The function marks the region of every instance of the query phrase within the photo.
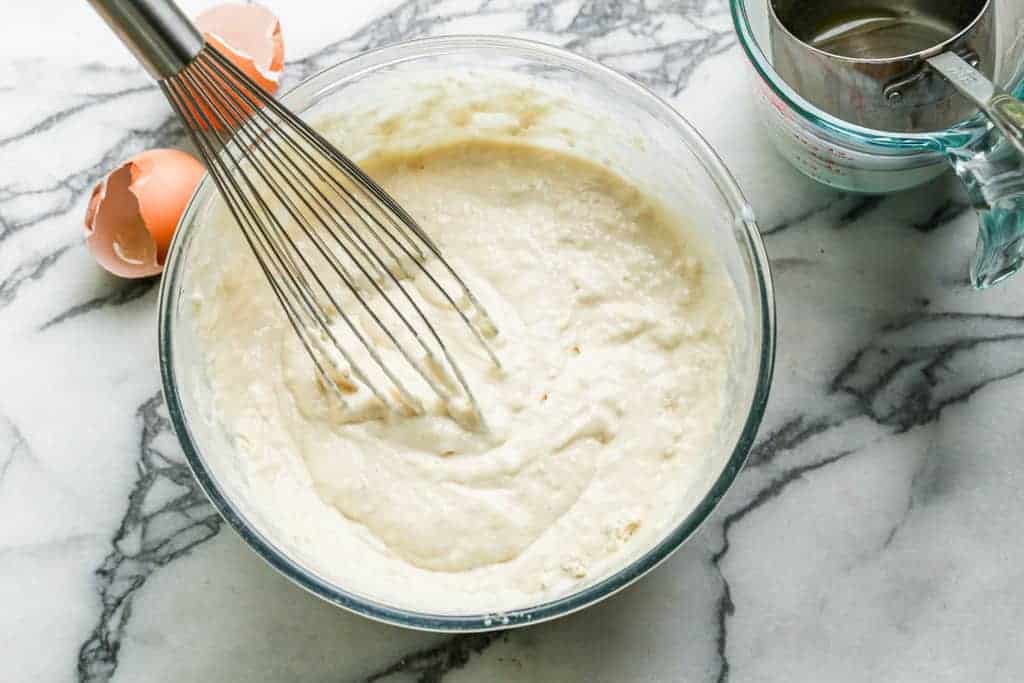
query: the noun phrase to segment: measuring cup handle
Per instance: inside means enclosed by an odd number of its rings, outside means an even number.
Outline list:
[[[947,154],[964,184],[979,216],[979,235],[971,273],[972,284],[981,289],[996,283],[1019,270],[1024,264],[1024,104],[997,86],[955,52],[948,51],[927,59],[929,65],[940,73],[962,94],[976,104],[993,123],[993,127],[963,147],[947,149]]]
[[[964,185],[979,219],[978,241],[970,272],[972,284],[979,288],[985,288],[995,284],[1020,270],[1024,264],[1024,159],[1014,145],[1010,145],[999,127],[990,129],[978,138],[962,147],[947,149],[946,154]]]

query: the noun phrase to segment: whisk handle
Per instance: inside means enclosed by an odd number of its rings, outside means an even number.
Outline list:
[[[175,75],[194,58],[204,45],[203,36],[172,0],[88,0],[93,7],[133,53],[138,60],[156,80],[161,80]]]

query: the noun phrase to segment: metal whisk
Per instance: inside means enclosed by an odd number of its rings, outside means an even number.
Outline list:
[[[263,90],[206,41],[170,0],[89,0],[152,75],[186,127],[206,166],[288,319],[324,383],[342,399],[357,390],[348,373],[392,409],[422,411],[421,403],[384,358],[373,339],[396,351],[436,394],[447,400],[460,390],[479,419],[479,408],[466,379],[411,284],[414,275],[459,316],[496,366],[501,364],[484,337],[497,333],[484,308],[417,222],[355,164],[300,119]],[[369,371],[357,362],[355,355],[364,355],[376,370]],[[382,389],[385,380],[393,390]],[[348,346],[339,336],[350,337]],[[341,331],[331,321],[340,320]]]

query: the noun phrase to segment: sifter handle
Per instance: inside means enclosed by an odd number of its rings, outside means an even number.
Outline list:
[[[133,53],[136,58],[157,81],[162,80],[175,75],[190,62],[204,46],[203,36],[172,0],[88,0],[93,7]]]

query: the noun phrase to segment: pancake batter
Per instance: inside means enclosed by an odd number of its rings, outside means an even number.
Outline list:
[[[727,398],[726,385],[739,314],[733,291],[712,252],[637,189],[599,166],[551,149],[477,139],[363,161],[363,166],[421,223],[486,307],[501,332],[489,340],[505,368],[497,372],[463,325],[440,301],[428,302],[427,315],[439,324],[477,397],[488,428],[484,430],[419,387],[427,415],[390,415],[365,391],[344,407],[324,389],[245,246],[218,249],[231,258],[201,262],[193,309],[206,364],[203,370],[214,418],[235,444],[238,485],[263,531],[317,572],[351,591],[400,607],[448,613],[480,613],[537,604],[604,577],[656,543],[687,511],[680,503],[715,441]],[[216,215],[208,227],[219,241],[241,243],[228,217]]]

